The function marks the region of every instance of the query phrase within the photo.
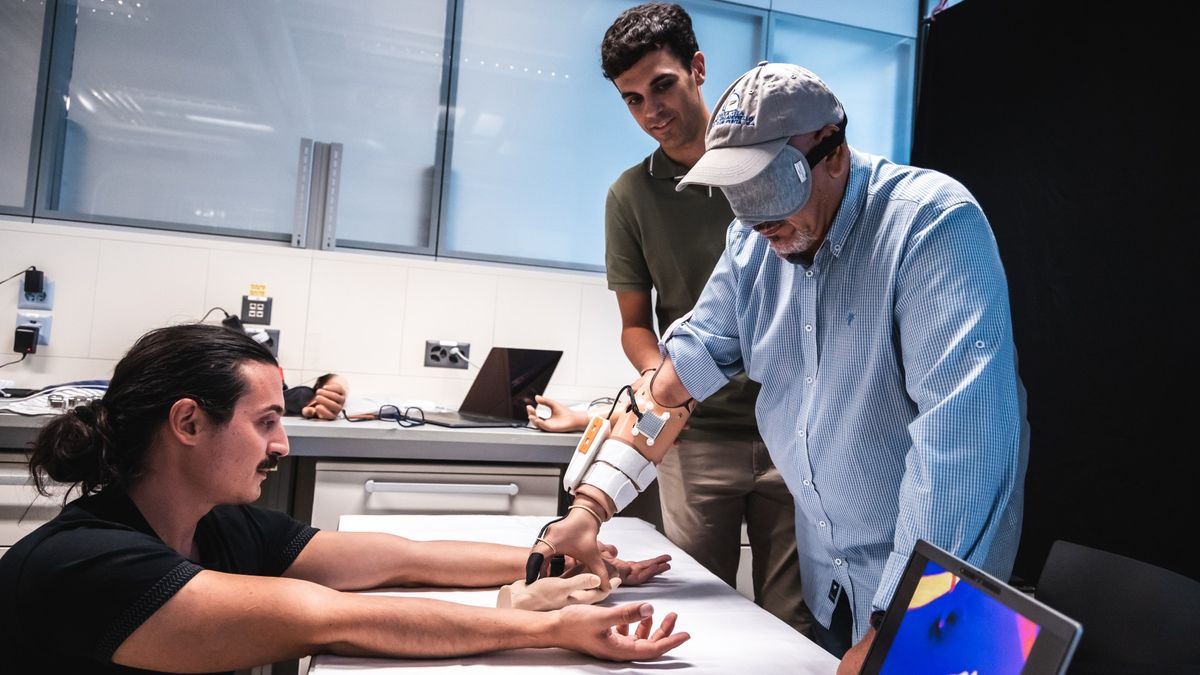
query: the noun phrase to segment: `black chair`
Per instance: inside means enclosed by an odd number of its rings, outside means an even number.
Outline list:
[[[1072,674],[1200,673],[1200,582],[1168,570],[1123,556],[1059,540],[1053,544],[1035,591],[1036,598],[1083,624],[1083,635],[1068,672]]]

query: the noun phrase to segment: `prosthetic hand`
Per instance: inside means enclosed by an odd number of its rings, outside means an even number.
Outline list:
[[[600,588],[600,577],[594,574],[581,574],[573,577],[558,577],[546,578],[535,584],[518,581],[502,587],[498,593],[496,607],[501,608],[512,608],[538,611],[553,610],[575,604],[593,604],[604,599],[622,583],[620,578],[610,578],[611,589],[607,591]]]
[[[549,523],[540,531],[527,562],[526,585],[534,584],[541,572],[548,552],[552,561],[564,551],[599,576],[605,569],[602,553],[596,539],[600,525],[614,514],[624,508],[656,479],[655,465],[660,462],[684,426],[694,407],[694,401],[690,398],[675,406],[658,401],[651,395],[655,378],[649,378],[628,401],[622,402],[619,393],[608,417],[593,417],[585,430],[564,476],[564,489],[577,496],[566,515]],[[608,590],[602,575],[602,588]]]

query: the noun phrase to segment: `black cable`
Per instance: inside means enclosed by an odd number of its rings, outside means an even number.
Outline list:
[[[0,368],[15,364],[24,361],[28,354],[29,353],[24,353],[19,359],[8,362],[9,363],[0,364]]]
[[[227,319],[230,316],[228,312],[221,307],[217,306],[212,308],[204,315],[200,321],[202,323],[207,320],[207,319],[213,312],[218,310],[222,312]]]
[[[630,385],[624,385],[613,399],[609,414],[605,417],[610,419],[615,411],[616,406],[622,394],[628,389],[630,393],[630,405],[636,416],[640,421],[642,415],[641,411],[638,409],[634,400],[634,393]]]
[[[0,280],[0,284],[5,283],[27,272],[32,270],[36,270],[36,266],[30,266],[5,279]]]

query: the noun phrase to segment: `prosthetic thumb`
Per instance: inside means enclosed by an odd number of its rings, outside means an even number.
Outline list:
[[[497,597],[497,607],[542,611],[559,609],[568,605],[579,604],[592,604],[600,601],[607,597],[609,593],[599,589],[600,579],[597,575],[588,573],[566,578],[560,577],[545,577],[531,584],[520,581],[501,587]],[[616,589],[620,584],[620,578],[611,578],[612,589]]]

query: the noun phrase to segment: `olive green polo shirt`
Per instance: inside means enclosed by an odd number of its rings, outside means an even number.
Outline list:
[[[643,161],[624,172],[611,186],[606,199],[606,265],[608,285],[612,291],[655,289],[656,295],[654,310],[660,332],[693,308],[725,246],[725,233],[734,216],[721,190],[692,184],[679,193],[674,188],[687,169],[673,162],[660,147]],[[703,402],[693,414],[683,437],[698,440],[759,438],[753,409],[759,386],[740,373],[728,385]]]

